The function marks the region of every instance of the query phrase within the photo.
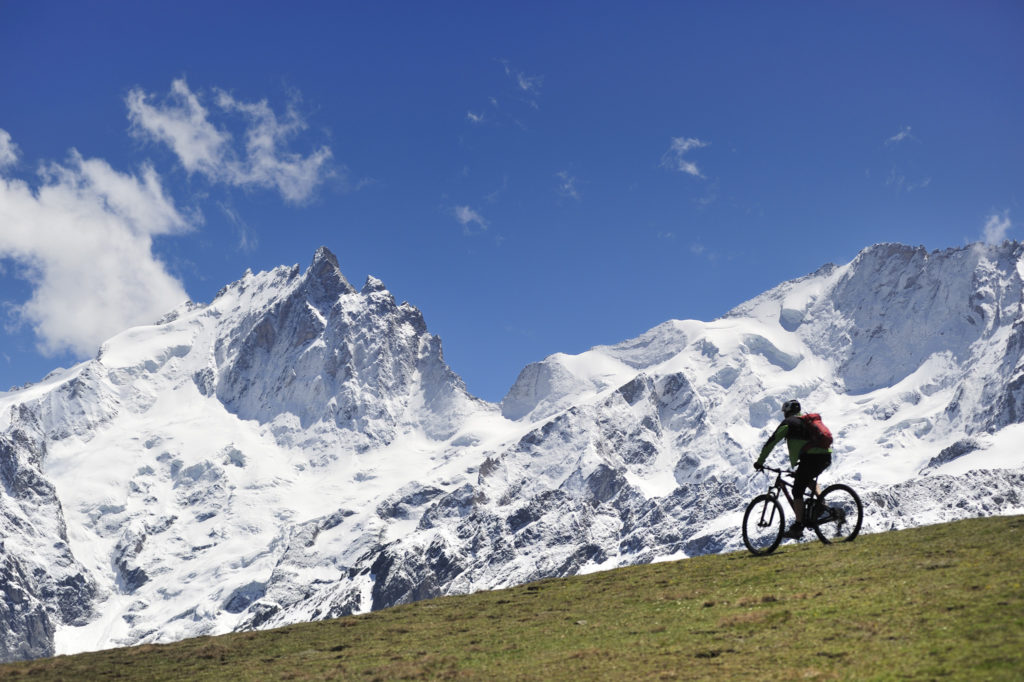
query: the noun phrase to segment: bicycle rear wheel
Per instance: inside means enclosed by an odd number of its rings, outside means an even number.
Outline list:
[[[767,494],[763,494],[754,498],[749,504],[744,515],[742,530],[744,543],[750,552],[756,555],[762,555],[770,553],[776,549],[781,542],[784,523],[784,517],[782,508],[777,499]]]
[[[826,488],[818,498],[820,515],[813,528],[820,541],[827,544],[853,541],[858,534],[863,520],[863,510],[860,498],[852,488],[843,484],[835,484]]]

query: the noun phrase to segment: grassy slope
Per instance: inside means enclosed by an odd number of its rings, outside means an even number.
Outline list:
[[[771,678],[832,679],[1024,679],[1024,517],[995,517],[866,536],[848,544],[827,547],[812,541],[785,546],[770,557],[754,558],[744,552],[627,568],[575,578],[547,580],[511,589],[422,602],[360,616],[286,627],[278,630],[193,639],[168,645],[149,645],[1,666],[1,679],[252,679],[672,679]]]

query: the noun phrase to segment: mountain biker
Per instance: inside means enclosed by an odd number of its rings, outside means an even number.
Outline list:
[[[756,470],[761,470],[768,455],[782,439],[786,438],[791,464],[796,467],[792,492],[795,521],[782,536],[792,539],[799,539],[804,531],[803,516],[804,508],[803,498],[807,488],[831,463],[832,448],[809,447],[809,435],[804,422],[800,417],[802,408],[798,400],[787,400],[782,407],[784,419],[764,445],[758,458],[754,464]]]

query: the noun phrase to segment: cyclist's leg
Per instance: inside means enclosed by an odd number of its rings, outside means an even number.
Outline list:
[[[801,457],[795,472],[792,492],[793,496],[793,508],[796,521],[803,524],[804,509],[803,498],[808,487],[814,483],[817,493],[821,492],[817,485],[817,478],[831,463],[831,456],[827,453],[807,453]]]
[[[811,482],[813,477],[809,475],[810,468],[807,456],[801,458],[795,473],[792,491],[793,498],[792,505],[796,522],[803,525],[803,498],[808,486]]]

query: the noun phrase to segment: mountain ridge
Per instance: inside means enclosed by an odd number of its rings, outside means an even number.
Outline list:
[[[245,274],[208,304],[185,304],[156,324],[124,331],[104,344],[95,359],[0,397],[0,472],[5,472],[0,527],[20,551],[7,553],[0,580],[13,619],[0,630],[0,660],[256,628],[360,612],[438,595],[502,587],[543,578],[737,547],[737,513],[762,483],[750,477],[750,464],[775,423],[782,400],[795,396],[824,415],[837,436],[832,476],[853,483],[872,504],[866,531],[1019,509],[1024,362],[1020,243],[933,251],[899,245],[871,246],[846,265],[828,265],[746,301],[712,322],[670,320],[630,340],[573,355],[556,354],[526,367],[499,405],[474,398],[444,360],[441,345],[415,307],[397,301],[373,276],[358,292],[345,278],[328,248],[318,249],[305,273],[295,266]],[[895,489],[914,504],[890,504]],[[968,475],[975,487],[955,484]]]

